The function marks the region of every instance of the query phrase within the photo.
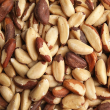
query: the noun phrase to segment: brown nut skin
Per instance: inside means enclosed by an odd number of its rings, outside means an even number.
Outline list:
[[[49,20],[49,14],[50,16],[49,9],[48,5],[46,1],[47,0],[39,0],[37,3],[34,11],[36,19],[42,23],[43,24],[47,24]]]
[[[76,68],[85,68],[87,65],[86,61],[82,58],[78,56],[72,52],[67,52],[65,56],[65,62],[67,65],[73,69]]]
[[[53,110],[55,106],[56,105],[48,104],[47,104],[43,110]]]
[[[98,106],[97,110],[110,110],[110,102],[105,102],[107,103],[103,103]]]
[[[7,107],[8,103],[0,96],[0,110],[5,109]]]
[[[5,68],[7,66],[10,59],[14,51],[16,46],[16,42],[15,39],[12,38],[8,40],[4,46],[2,52],[3,52],[4,50],[7,55],[5,59],[2,63],[3,68]],[[3,53],[2,53],[1,57],[1,61],[2,61]]]
[[[15,30],[13,22],[9,17],[6,17],[5,20],[5,39],[6,41],[10,39],[10,38],[14,38],[15,36]]]
[[[4,2],[6,0],[0,0],[0,4]]]
[[[12,9],[14,4],[14,1],[12,0],[6,0],[1,4],[0,9],[0,23]]]

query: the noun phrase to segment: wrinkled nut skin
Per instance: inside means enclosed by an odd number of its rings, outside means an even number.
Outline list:
[[[14,3],[14,1],[12,0],[6,0],[1,4],[0,9],[0,22],[4,19],[7,14],[12,10]]]
[[[54,110],[55,105],[49,104],[47,104],[43,110]]]
[[[9,17],[6,17],[5,20],[5,39],[6,41],[10,39],[10,38],[14,38],[15,36],[15,30],[14,25],[12,21]]]
[[[0,96],[0,109],[5,109],[7,107],[8,103]]]
[[[109,10],[110,8],[110,1],[108,0],[101,0],[101,2],[104,6],[104,8]]]
[[[105,102],[107,103],[103,103],[98,106],[97,110],[110,110],[110,102]]]
[[[12,38],[8,40],[4,46],[2,51],[2,53],[4,49],[7,55],[4,61],[4,62],[1,63],[4,69],[6,66],[7,66],[10,59],[14,51],[16,46],[16,42],[15,39]],[[3,52],[1,56],[1,62],[3,57]]]
[[[67,54],[66,52],[65,59],[65,63],[73,69],[76,68],[85,68],[87,65],[86,61],[82,58],[78,56],[72,52],[68,52]]]
[[[50,16],[49,9],[48,5],[46,1],[47,0],[39,0],[37,4],[36,3],[35,11],[34,11],[36,19],[42,23],[43,24],[47,24],[49,20],[49,14]]]

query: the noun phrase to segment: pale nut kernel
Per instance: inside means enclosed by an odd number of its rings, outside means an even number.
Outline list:
[[[103,3],[104,8],[109,10],[110,8],[110,2],[107,0],[101,0],[102,5]]]
[[[21,38],[19,34],[17,34],[15,38],[16,42],[16,49],[18,47],[22,47],[22,42]]]
[[[5,43],[5,38],[3,33],[0,29],[0,48],[2,49]]]
[[[58,22],[59,15],[50,15],[49,18],[49,23],[53,25],[57,25],[57,20]]]

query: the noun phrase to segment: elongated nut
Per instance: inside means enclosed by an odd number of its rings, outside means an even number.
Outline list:
[[[38,57],[38,55],[35,48],[35,40],[38,36],[39,38],[39,34],[36,34],[35,30],[33,28],[29,28],[26,34],[26,41],[27,49],[29,54],[32,59],[32,60],[36,61]]]
[[[0,48],[2,49],[5,43],[5,38],[3,33],[0,29]]]
[[[77,54],[84,55],[91,54],[93,52],[93,48],[85,44],[79,40],[73,39],[69,39],[68,42],[68,46],[71,51]]]
[[[11,81],[9,77],[4,73],[0,73],[0,84],[4,86],[8,86],[9,87],[11,85]]]
[[[67,95],[67,96],[63,98],[61,103],[63,108],[68,109],[77,109],[81,107],[85,102],[85,100],[83,96],[81,96],[74,94],[71,94]]]
[[[67,79],[69,80],[64,80],[63,85],[64,87],[75,93],[79,95],[85,95],[86,90],[85,85],[78,81],[73,79]]]
[[[35,12],[35,16],[38,21],[39,21],[43,24],[47,24],[49,20],[49,16],[50,12],[49,14],[49,8],[47,3],[46,0],[39,0],[37,4],[36,3]]]
[[[69,66],[65,65],[65,74],[67,75],[71,74],[71,68]]]
[[[43,59],[48,62],[51,62],[52,61],[52,57],[50,51],[45,42],[42,38],[38,37],[36,39],[36,44],[35,42],[37,52],[38,52]]]
[[[69,37],[69,26],[67,20],[63,17],[59,17],[58,20],[58,27],[60,35],[60,41],[62,45],[65,45]],[[63,25],[63,29],[62,27]]]
[[[3,110],[1,109],[6,109],[8,104],[0,95],[0,109]]]
[[[27,66],[20,63],[14,58],[12,58],[10,59],[12,66],[13,64],[13,66],[15,70],[20,76],[25,77],[25,76],[27,73],[27,72],[29,69]]]
[[[58,86],[56,87],[52,90],[52,94],[56,97],[57,97],[61,98],[66,96],[69,92],[70,91],[62,86]]]
[[[15,76],[14,78],[14,82],[19,88],[24,89],[31,89],[35,87],[37,83],[37,80],[33,80],[25,78],[23,78],[20,76]]]
[[[47,104],[44,109],[45,110],[53,110],[55,107],[54,103],[53,105],[49,104]]]
[[[49,18],[49,23],[53,25],[57,25],[57,20],[58,22],[59,15],[50,15]]]
[[[101,0],[102,5],[103,3],[104,8],[109,10],[110,8],[110,2],[107,0]]]
[[[86,61],[82,58],[78,56],[72,52],[67,52],[65,56],[65,62],[67,65],[73,69],[76,68],[85,68],[87,65]]]
[[[15,49],[16,45],[15,39],[12,38],[8,40],[5,44],[2,51],[1,59],[1,63],[4,69],[6,66],[7,66],[10,59]]]
[[[7,86],[3,86],[0,88],[0,92],[3,98],[8,102],[10,102],[14,95],[10,88],[6,87]]]
[[[47,66],[47,62],[45,62],[41,61],[41,62],[36,63],[32,68],[31,67],[27,73],[27,77],[31,79],[37,79],[41,77],[43,77],[41,76],[45,73]],[[38,75],[38,73],[39,73],[39,74]]]
[[[99,87],[95,87],[96,91],[97,98],[102,100],[109,99],[110,99],[110,93],[107,88]]]
[[[104,11],[104,8],[102,4],[99,4],[89,16],[86,20],[85,23],[91,25],[93,25],[102,15]],[[95,15],[95,19],[94,17]]]
[[[97,98],[96,93],[94,82],[92,78],[89,78],[85,83],[86,90],[86,94],[85,94],[88,99],[91,100],[95,100]]]
[[[16,86],[15,87],[15,92],[18,93],[22,93],[23,91],[24,90]]]
[[[90,53],[92,54],[86,55],[85,54],[85,58],[89,66],[89,71],[92,72],[95,66],[97,60],[97,56],[95,52]]]
[[[68,0],[60,0],[61,7],[66,16],[70,17],[72,15],[75,13],[74,8],[72,4],[71,0],[66,1]],[[65,9],[65,7],[66,7],[66,8]]]
[[[21,38],[19,34],[17,34],[15,38],[16,42],[16,48],[19,47],[21,48],[22,46],[22,42]]]
[[[110,55],[107,60],[107,76],[110,76]]]
[[[52,49],[56,42],[58,38],[58,30],[57,26],[54,26],[50,28],[47,32],[45,36],[45,41],[49,49]]]
[[[102,48],[102,44],[98,33],[94,27],[87,24],[83,24],[82,27],[82,29],[84,33],[85,34],[87,39],[91,45],[95,50],[95,51],[100,52],[101,52]],[[89,34],[90,33],[92,34]]]
[[[0,9],[0,22],[2,22],[2,21],[6,16],[12,9],[14,5],[14,1],[12,0],[6,0],[1,4]]]
[[[106,67],[104,61],[101,59],[99,59],[96,64],[95,67],[95,73],[98,80],[100,84],[106,85],[107,83],[107,78],[106,71]]]
[[[48,91],[49,87],[49,83],[47,79],[42,79],[37,85],[30,93],[29,97],[30,97],[32,101],[38,101],[42,99],[43,97],[44,99],[44,97]]]
[[[45,94],[44,99],[47,103],[52,104],[59,104],[61,102],[61,98],[55,97],[49,90],[46,95]]]
[[[23,14],[22,17],[22,21],[27,21],[29,17],[35,6],[35,3],[31,3],[26,9]]]
[[[91,73],[87,70],[79,68],[74,68],[76,69],[72,70],[72,76],[77,80],[81,81],[85,81],[89,79],[91,77]]]
[[[16,93],[9,104],[7,108],[7,110],[18,110],[20,105],[20,94],[18,93]]]
[[[28,54],[28,53],[24,51],[24,50],[20,48],[16,48],[15,51],[15,56],[16,60],[23,64],[28,64],[32,62],[32,60]]]
[[[69,26],[69,28],[70,28],[74,26],[74,27],[78,27],[84,20],[86,16],[85,13],[81,12],[79,12],[74,14],[69,18],[68,22]]]
[[[28,90],[24,90],[22,93],[21,98],[21,110],[28,110],[28,109],[31,104],[31,99],[30,101],[29,96],[30,90],[26,89]]]
[[[21,18],[22,15],[25,9],[26,1],[27,0],[16,0],[15,3],[16,16],[19,18]]]
[[[62,56],[61,55],[60,53],[58,56],[57,54],[56,58],[55,56],[52,64],[52,69],[54,78],[59,82],[63,82],[64,77],[64,73],[65,69],[64,60]]]
[[[52,65],[49,65],[46,70],[45,74],[48,75],[52,75]]]

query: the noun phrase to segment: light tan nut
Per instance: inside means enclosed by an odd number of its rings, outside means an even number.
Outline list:
[[[20,105],[20,94],[18,93],[16,93],[9,104],[7,108],[7,110],[18,110]]]
[[[52,75],[43,75],[42,77],[43,79],[47,79],[49,82],[49,87],[55,87],[59,84],[58,83],[54,78]]]
[[[86,17],[86,18],[90,15],[91,11],[88,9],[82,6],[77,6],[75,9],[76,14],[77,12],[81,12],[85,13]]]
[[[41,77],[43,77],[41,76],[45,73],[47,66],[47,62],[44,62],[42,61],[37,63],[32,67],[31,67],[27,73],[27,77],[31,79],[37,79]],[[39,74],[38,75],[38,73],[39,73]]]
[[[71,74],[67,75],[65,75],[64,78],[64,80],[70,79],[74,79],[73,78]]]
[[[73,52],[77,54],[84,55],[91,54],[93,52],[93,48],[87,45],[79,40],[73,39],[69,39],[68,42],[68,48]]]
[[[98,85],[98,87],[102,85],[98,82],[97,78],[93,78],[95,87],[97,87]]]
[[[19,34],[17,34],[15,38],[16,42],[16,49],[18,47],[22,47],[22,42],[21,38]]]
[[[61,8],[59,5],[53,5],[55,4],[49,6],[49,11],[54,15],[58,15],[62,16],[66,18],[66,17]]]
[[[84,81],[88,80],[91,76],[91,73],[87,70],[79,68],[74,68],[76,69],[72,70],[72,75],[76,80],[80,81]]]
[[[26,41],[27,49],[29,54],[32,59],[32,60],[36,61],[38,57],[38,53],[36,52],[35,43],[35,39],[40,36],[39,35],[38,33],[36,34],[35,30],[33,28],[29,28],[26,34]]]
[[[15,70],[21,77],[25,77],[25,76],[27,73],[29,69],[26,65],[19,63],[15,58],[11,58],[10,60],[12,65],[13,65],[13,66]]]
[[[10,62],[9,62],[6,68],[4,68],[5,73],[10,77],[13,78],[16,74],[16,73],[13,67]]]
[[[54,26],[50,28],[47,32],[45,36],[45,41],[49,49],[52,49],[56,42],[58,38],[58,27],[56,26]]]
[[[18,93],[22,93],[23,91],[24,90],[18,87],[19,86],[15,86],[15,92]]]
[[[67,20],[63,17],[59,17],[58,20],[58,27],[60,35],[60,41],[62,45],[65,45],[69,37],[69,26]]]
[[[28,29],[29,23],[27,20],[25,23],[24,21],[24,25],[22,31],[24,31]]]
[[[74,79],[67,79],[69,80],[64,80],[63,85],[64,87],[68,89],[74,93],[78,94],[79,95],[83,95],[81,96],[85,95],[86,90],[85,85],[78,81]]]
[[[23,78],[20,76],[15,76],[14,79],[13,79],[16,86],[22,89],[32,89],[36,86],[37,82],[37,80],[32,80],[27,78]]]
[[[42,34],[44,26],[41,22],[39,25],[38,32],[41,37],[43,33]]]
[[[47,79],[42,79],[37,85],[30,93],[29,97],[30,97],[32,101],[38,101],[42,99],[46,94],[48,91],[49,87],[49,83]]]
[[[32,62],[32,59],[30,57],[27,52],[20,48],[16,48],[15,51],[15,56],[16,60],[23,64],[28,64]]]
[[[94,10],[93,12],[92,10],[92,12],[86,20],[85,23],[91,25],[92,25],[101,17],[104,12],[104,8],[102,4],[99,4]],[[95,15],[95,19],[94,17]]]
[[[46,70],[45,73],[47,75],[52,75],[52,65],[49,65]]]
[[[2,49],[5,43],[5,38],[3,33],[0,29],[0,48]]]
[[[45,94],[44,99],[47,103],[52,104],[59,104],[61,102],[61,98],[56,97],[51,93],[53,92],[48,91],[46,95]]]
[[[14,95],[10,88],[6,87],[7,86],[3,86],[0,88],[0,92],[3,98],[9,103],[13,97]]]
[[[85,102],[85,100],[83,96],[81,96],[73,94],[71,94],[67,95],[67,96],[63,98],[61,103],[63,108],[68,109],[77,109],[81,107]]]
[[[24,42],[26,41],[26,34],[28,29],[24,30],[21,34],[21,37]]]
[[[33,67],[38,61],[38,60],[34,61],[33,61],[30,63],[28,65],[29,68]]]
[[[27,21],[35,6],[35,3],[31,3],[25,10],[22,16],[22,21]]]
[[[109,33],[110,31],[110,12],[107,16],[107,25],[108,23]]]
[[[53,25],[57,25],[57,20],[58,22],[59,15],[50,15],[49,18],[49,23]]]
[[[16,0],[15,3],[16,16],[19,18],[21,18],[22,15],[25,9],[26,4],[26,0]]]
[[[65,66],[63,57],[62,57],[60,53],[59,55],[55,56],[52,63],[52,70],[54,78],[59,82],[63,82],[65,69]]]
[[[106,66],[103,60],[104,59],[99,59],[101,60],[98,60],[95,66],[95,73],[98,80],[100,84],[105,85],[107,84],[107,79],[106,70]]]
[[[29,96],[30,90],[26,89],[28,90],[24,90],[21,95],[21,110],[28,110],[30,105],[31,105],[31,99],[30,101]]]
[[[107,76],[110,76],[110,55],[107,60]]]
[[[103,59],[106,65],[107,63],[107,58],[106,54],[102,53],[101,56],[96,57],[99,59]]]
[[[69,28],[74,27],[72,26],[77,27],[84,21],[84,20],[86,16],[85,13],[81,12],[78,12],[74,14],[69,18],[68,22],[69,24]]]
[[[92,72],[95,66],[97,60],[97,56],[95,52],[90,53],[92,54],[86,55],[85,54],[85,58],[89,66],[89,71]]]
[[[16,26],[15,29],[15,35],[20,34],[21,34],[21,30],[19,30]]]
[[[62,86],[58,86],[56,87],[52,90],[52,94],[56,97],[57,97],[61,98],[66,96],[69,92],[70,91]]]
[[[49,104],[46,104],[45,108],[42,110],[54,110],[55,106],[53,103],[53,105]]]
[[[16,91],[16,87],[13,80],[11,82],[10,88],[12,91],[14,95]]]
[[[52,61],[52,57],[50,51],[45,42],[42,38],[38,37],[37,36],[35,43],[36,49],[39,54],[41,57],[41,59],[42,57],[45,61],[50,62]]]
[[[1,85],[9,87],[11,85],[11,81],[9,77],[4,73],[0,73],[0,83]]]
[[[94,100],[97,99],[95,87],[94,82],[92,78],[89,78],[86,82],[85,80],[85,84],[84,82],[86,89],[86,94],[85,92],[86,97],[90,100]]]
[[[108,89],[107,88],[99,87],[95,87],[96,91],[97,98],[102,100],[109,99],[110,99],[110,93]]]
[[[103,3],[104,8],[109,10],[110,8],[110,2],[107,0],[101,0],[102,5]]]
[[[82,27],[82,29],[84,33],[85,34],[87,39],[92,47],[96,50],[94,51],[101,52],[102,50],[102,44],[98,33],[94,27],[87,24],[83,24]],[[91,34],[90,35],[90,33],[91,33]]]
[[[110,38],[109,35],[109,31],[108,27],[106,23],[104,23],[101,30],[101,38],[102,40],[103,48],[106,52],[110,52],[110,46],[109,42]]]
[[[66,65],[65,66],[65,74],[67,75],[71,74],[71,70],[72,71],[70,67]]]
[[[60,0],[61,7],[66,16],[70,17],[72,15],[75,13],[74,8],[72,4],[71,0],[66,1],[68,0]],[[65,9],[65,7],[66,7],[66,8]]]
[[[0,62],[0,74],[2,72],[3,68]]]

